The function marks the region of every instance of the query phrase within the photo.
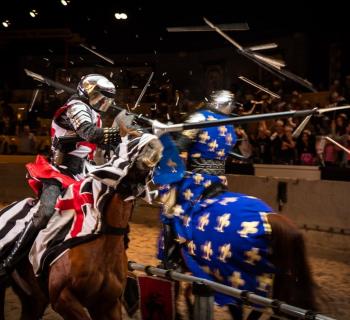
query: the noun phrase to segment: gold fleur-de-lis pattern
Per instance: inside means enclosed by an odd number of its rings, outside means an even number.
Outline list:
[[[244,253],[247,258],[245,261],[247,263],[254,265],[261,260],[261,257],[259,253],[259,248],[252,247],[251,250],[245,251]]]
[[[255,197],[229,192],[218,195],[213,198],[202,198],[202,193],[206,188],[215,183],[223,183],[220,177],[203,174],[188,174],[183,185],[178,191],[181,199],[173,208],[175,225],[183,240],[182,246],[184,256],[191,257],[185,260],[194,275],[202,277],[204,271],[209,278],[240,289],[252,291],[257,290],[259,294],[268,295],[272,287],[273,279],[268,272],[273,271],[273,265],[268,261],[269,255],[268,241],[260,241],[271,232],[271,227],[268,221],[268,216],[272,210],[260,200]]]
[[[190,189],[186,189],[184,193],[183,194],[184,198],[188,201],[192,199],[193,195],[192,191]]]
[[[232,148],[235,142],[236,138],[234,127],[231,125],[221,125],[221,126],[205,128],[199,131],[195,137],[191,138],[193,142],[189,154],[189,158],[217,159],[223,160],[227,157],[228,153]],[[220,120],[226,119],[228,116],[216,114],[211,111],[207,110],[202,110],[197,113],[201,114],[201,118],[207,121]]]
[[[173,215],[176,216],[180,216],[183,212],[184,214],[184,211],[182,207],[182,206],[177,204],[177,206],[176,204],[173,208]]]
[[[219,146],[216,140],[211,141],[208,145],[209,147],[209,151],[215,151]]]
[[[210,135],[209,137],[208,131],[203,131],[203,132],[199,134],[199,142],[203,144],[206,144],[209,139],[210,141]]]
[[[204,179],[204,178],[201,174],[197,173],[194,175],[193,174],[193,179],[195,182],[195,184],[200,185],[201,183]]]
[[[218,128],[219,134],[220,136],[224,136],[225,137],[228,131],[227,127],[225,126],[219,126]]]
[[[224,228],[229,226],[230,224],[230,218],[231,214],[227,213],[226,213],[222,215],[217,217],[217,225],[214,229],[218,231],[219,232],[224,232]]]
[[[270,223],[268,222],[267,215],[270,213],[264,212],[260,212],[260,216],[262,220],[263,224],[264,232],[265,230],[266,234],[271,234],[272,231]]]
[[[220,157],[224,157],[225,155],[225,149],[219,149],[221,150],[217,151],[217,155]]]
[[[211,256],[213,255],[212,245],[211,241],[206,241],[204,245],[201,246],[202,254],[202,258],[206,260],[211,260]]]
[[[209,221],[210,213],[206,213],[202,215],[199,220],[197,227],[197,229],[201,231],[205,231],[205,227],[209,224],[210,220]]]
[[[207,188],[212,184],[211,180],[206,180],[203,185],[204,185],[205,188]]]
[[[190,241],[189,241],[187,245],[188,247],[189,252],[191,255],[195,255],[196,245],[192,240]]]
[[[267,292],[271,290],[273,283],[273,276],[274,275],[265,273],[257,277],[258,284],[258,288],[259,290]]]
[[[226,144],[231,146],[233,142],[233,137],[231,133],[227,133],[229,134],[226,134],[225,138]]]
[[[241,227],[242,229],[237,231],[237,232],[241,237],[246,238],[247,238],[249,234],[254,234],[258,232],[258,229],[259,221],[245,221],[241,223]]]
[[[245,283],[245,280],[241,278],[241,273],[235,270],[229,278],[231,283],[233,287],[238,288],[242,287]]]
[[[224,263],[228,262],[226,260],[232,256],[231,248],[231,244],[229,243],[227,243],[219,247],[219,257],[218,259]]]

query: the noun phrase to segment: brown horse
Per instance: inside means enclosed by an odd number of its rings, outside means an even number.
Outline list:
[[[209,279],[259,294],[269,292],[273,299],[277,299],[304,309],[315,310],[314,285],[307,258],[303,234],[291,220],[280,214],[273,213],[269,207],[259,199],[247,195],[234,193],[227,191],[225,186],[213,176],[196,174],[192,175],[188,174],[183,181],[163,195],[161,199],[165,206],[165,214],[169,217],[173,216],[172,222],[177,238],[180,242],[181,255],[169,261],[181,266],[200,277],[209,277]],[[218,302],[229,307],[232,316],[235,320],[243,318],[242,305],[238,302],[229,298],[221,298]],[[253,312],[249,319],[258,319],[260,312]],[[193,306],[189,303],[192,299],[187,295],[188,306],[193,312]],[[203,181],[203,185],[199,184],[198,181]],[[254,284],[257,279],[258,286]]]
[[[51,303],[52,308],[65,319],[76,320],[97,319],[101,320],[114,319],[121,319],[121,298],[125,287],[128,267],[127,262],[125,237],[128,230],[128,224],[134,205],[133,200],[124,201],[131,196],[138,196],[140,191],[139,186],[145,184],[150,172],[161,158],[162,146],[157,137],[153,137],[140,151],[137,157],[127,174],[119,183],[104,208],[102,216],[102,233],[96,238],[86,243],[77,245],[64,253],[57,261],[52,264],[48,271],[48,275],[43,286],[34,275],[33,269],[28,260],[24,260],[17,268],[18,275],[23,279],[21,288],[17,285],[16,281],[11,280],[11,284],[21,300],[22,306],[21,320],[39,319],[43,314],[48,304]],[[3,298],[5,288],[0,288],[0,298]],[[4,307],[2,303],[0,307],[0,313]]]

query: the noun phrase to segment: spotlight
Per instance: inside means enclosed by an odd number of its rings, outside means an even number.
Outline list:
[[[61,4],[64,6],[67,6],[70,2],[70,0],[61,0]]]
[[[115,18],[118,20],[122,19],[123,20],[127,19],[128,17],[126,13],[115,13]]]
[[[10,22],[9,20],[4,20],[2,23],[3,27],[7,28],[8,27],[9,27],[11,23]]]
[[[32,18],[34,18],[38,15],[38,11],[34,9],[29,12],[29,13]]]

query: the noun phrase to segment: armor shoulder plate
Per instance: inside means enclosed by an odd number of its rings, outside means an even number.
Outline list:
[[[68,104],[67,115],[71,122],[75,130],[76,130],[80,128],[82,124],[87,123],[93,123],[92,110],[87,104],[80,100],[71,100]]]

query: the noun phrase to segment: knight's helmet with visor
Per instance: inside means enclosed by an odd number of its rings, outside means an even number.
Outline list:
[[[213,109],[215,109],[219,111],[219,112],[227,115],[231,114],[236,106],[235,103],[235,96],[231,91],[227,90],[219,90],[217,91],[213,91],[210,96],[209,102],[209,106]]]
[[[93,109],[99,112],[106,112],[113,103],[116,93],[115,85],[109,80],[105,76],[97,74],[88,74],[90,75],[83,76],[80,81],[77,88],[78,94],[80,97],[88,99],[89,103]]]

